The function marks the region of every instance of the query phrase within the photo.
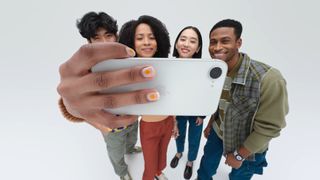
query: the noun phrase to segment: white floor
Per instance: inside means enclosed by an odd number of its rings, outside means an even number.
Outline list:
[[[7,113],[7,110],[2,117],[0,131],[0,167],[1,171],[0,175],[0,179],[8,179],[16,180],[20,179],[75,180],[86,180],[90,179],[99,180],[114,180],[119,179],[114,173],[106,153],[104,141],[100,133],[88,125],[84,124],[75,124],[68,122],[61,117],[55,104],[55,95],[51,94],[48,102],[43,101],[36,103],[30,100],[40,95],[38,94],[29,94],[29,98],[23,99],[31,102],[24,104],[27,106],[18,108],[16,112]],[[316,132],[318,123],[301,123],[301,121],[306,121],[311,119],[311,117],[301,119],[297,117],[292,118],[292,115],[288,117],[288,126],[283,132],[281,136],[272,142],[268,154],[269,167],[265,169],[265,174],[262,176],[256,176],[252,179],[270,180],[271,179],[290,179],[294,180],[309,179],[314,179],[316,177],[317,168],[316,166],[320,159],[317,152],[319,152],[319,143],[312,138],[319,138],[319,133]],[[143,159],[142,154],[126,156],[126,159],[129,165],[129,169],[135,180],[141,179],[143,168]],[[186,161],[186,153],[181,160],[179,166],[175,169],[167,167],[165,172],[170,179],[178,180],[183,178],[184,165]],[[223,164],[224,160],[222,161],[215,179],[222,180],[228,180],[227,176],[229,171],[229,167]],[[196,172],[203,150],[205,140],[203,137],[198,158],[195,164],[193,179],[195,178]],[[168,164],[175,153],[175,143],[172,139],[170,143],[168,153]],[[48,95],[51,93],[44,93]],[[8,123],[9,120],[13,122]]]

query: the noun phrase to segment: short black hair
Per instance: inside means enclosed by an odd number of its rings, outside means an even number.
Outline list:
[[[98,28],[104,28],[109,33],[116,35],[118,28],[117,21],[112,17],[106,13],[104,12],[98,12],[100,13],[92,12],[88,12],[80,19],[82,20],[77,20],[76,25],[79,30],[79,32],[82,36],[83,37],[90,41],[90,38],[92,38],[96,36],[96,32]]]
[[[120,31],[119,36],[119,42],[126,45],[131,48],[135,50],[134,45],[135,34],[137,26],[143,23],[149,25],[155,37],[157,44],[157,50],[154,56],[152,57],[168,57],[168,56],[170,52],[170,46],[171,48],[169,34],[167,30],[165,25],[159,20],[158,19],[151,16],[146,15],[142,15],[144,16],[140,16],[137,20],[132,20],[124,24]]]
[[[234,32],[236,36],[237,40],[238,39],[241,37],[242,31],[242,26],[240,22],[232,19],[226,19],[221,21],[220,21],[214,25],[210,31],[209,35],[211,35],[212,31],[213,31],[218,28],[225,27],[229,27],[234,28]]]
[[[193,26],[188,26],[186,27],[181,30],[176,38],[174,45],[173,57],[179,57],[179,54],[176,48],[176,44],[181,35],[182,32],[187,29],[191,29],[195,31],[198,37],[199,47],[199,51],[194,53],[192,57],[193,58],[201,58],[202,54],[202,37],[200,32],[199,29]]]

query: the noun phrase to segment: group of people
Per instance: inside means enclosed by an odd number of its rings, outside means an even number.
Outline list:
[[[163,172],[166,166],[168,146],[171,136],[175,137],[177,150],[170,163],[171,168],[175,168],[183,154],[186,135],[187,123],[189,123],[188,134],[188,159],[183,175],[185,179],[191,179],[193,168],[193,162],[197,157],[203,126],[204,116],[169,116],[143,115],[140,119],[140,133],[141,147],[136,146],[139,116],[127,115],[117,115],[107,112],[103,108],[114,108],[128,105],[146,103],[156,101],[161,97],[157,89],[140,90],[132,92],[118,93],[100,93],[101,90],[128,84],[153,80],[156,70],[151,66],[141,66],[109,72],[94,73],[90,71],[91,67],[106,59],[133,57],[168,57],[170,50],[170,37],[165,25],[155,17],[144,15],[135,20],[131,20],[124,24],[117,35],[118,27],[116,20],[104,12],[88,12],[76,23],[80,33],[89,43],[84,45],[68,60],[59,67],[61,81],[57,89],[60,95],[59,106],[65,118],[75,122],[81,122],[85,121],[101,131],[106,143],[108,154],[116,174],[122,179],[128,180],[132,179],[124,159],[124,154],[138,153],[142,151],[144,159],[144,165],[143,180],[150,180],[154,179],[163,180],[168,179]],[[251,179],[254,174],[262,174],[263,167],[267,167],[266,154],[270,140],[275,137],[279,136],[281,130],[285,125],[285,117],[288,112],[288,104],[286,86],[286,82],[278,70],[268,65],[251,59],[247,54],[239,52],[242,42],[241,36],[242,26],[240,22],[230,19],[225,19],[214,25],[209,34],[209,52],[212,58],[224,60],[228,66],[228,72],[217,111],[211,116],[207,126],[204,131],[204,135],[207,139],[197,176],[197,180],[210,180],[215,173],[223,155],[226,159],[225,163],[233,168],[228,177],[232,180],[240,179],[242,180]],[[181,30],[175,41],[174,46],[173,56],[177,58],[201,58],[202,52],[202,37],[200,31],[196,27],[188,26]]]

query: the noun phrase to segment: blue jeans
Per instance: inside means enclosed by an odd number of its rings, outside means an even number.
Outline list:
[[[217,136],[216,132],[212,129],[209,136],[204,149],[204,155],[202,156],[200,166],[197,172],[198,174],[198,180],[211,180],[213,175],[215,175],[221,159],[223,152],[223,143],[221,139]],[[254,174],[263,174],[263,167],[267,167],[266,157],[266,151],[262,153],[255,153],[255,161],[251,161],[245,160],[240,168],[236,169],[232,168],[232,170],[229,174],[229,180],[250,180]]]
[[[183,153],[184,149],[185,140],[186,134],[187,122],[189,122],[188,137],[188,143],[189,141],[188,148],[188,161],[194,161],[196,158],[198,153],[201,136],[203,127],[203,123],[197,127],[196,122],[197,116],[177,116],[176,119],[178,124],[179,134],[179,135],[176,140],[177,152],[179,153]]]

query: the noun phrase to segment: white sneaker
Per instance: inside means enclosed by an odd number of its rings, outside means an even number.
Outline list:
[[[124,176],[120,177],[120,180],[132,180],[132,178],[129,172]]]
[[[168,180],[168,178],[164,175],[166,174],[162,173],[158,176],[155,176],[155,179],[158,180]]]

